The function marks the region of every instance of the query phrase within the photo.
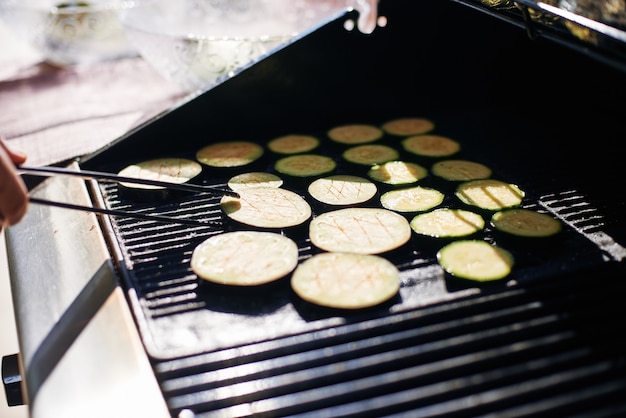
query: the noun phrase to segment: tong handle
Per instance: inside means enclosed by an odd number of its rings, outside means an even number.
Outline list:
[[[239,197],[239,194],[229,189],[219,186],[198,185],[186,183],[181,184],[148,179],[121,176],[110,173],[85,170],[77,171],[59,167],[53,167],[49,166],[43,167],[36,167],[18,166],[17,170],[22,173],[47,176],[58,175],[64,175],[75,176],[87,179],[94,179],[104,181],[119,182],[148,185],[191,192],[207,192],[235,197]]]
[[[205,226],[217,223],[216,221],[178,218],[158,215],[131,212],[122,210],[99,208],[74,204],[47,200],[33,197],[29,197],[29,202],[35,204],[40,204],[50,206],[63,208],[97,213],[118,216],[168,223],[175,223],[193,226]]]

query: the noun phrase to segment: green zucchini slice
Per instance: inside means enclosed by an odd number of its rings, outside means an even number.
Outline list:
[[[385,184],[392,185],[401,185],[414,183],[424,178],[428,175],[428,170],[424,167],[416,163],[401,161],[390,161],[385,163],[373,165],[369,170],[367,174],[372,179]]]
[[[515,236],[524,237],[549,237],[558,234],[562,229],[562,225],[561,221],[545,213],[541,213],[533,210],[521,208],[515,208],[513,209],[508,209],[494,213],[491,218],[490,224],[498,230]]]
[[[415,117],[409,117],[407,118],[400,118],[391,120],[386,122],[382,125],[382,129],[389,134],[399,136],[407,136],[423,134],[431,131],[435,128],[435,124],[430,119]]]
[[[298,154],[281,158],[275,162],[274,167],[277,172],[294,177],[314,177],[332,172],[336,167],[336,163],[331,157],[315,154]]]
[[[348,162],[361,165],[368,165],[379,164],[398,159],[399,157],[399,152],[395,149],[389,146],[381,144],[365,144],[352,147],[343,152],[342,157]]]
[[[291,277],[291,286],[295,293],[305,301],[322,306],[339,309],[361,309],[378,305],[390,299],[398,293],[400,287],[399,272],[396,266],[385,258],[374,255],[328,252],[315,255],[298,265]]]
[[[433,157],[445,157],[450,156],[460,151],[461,147],[459,142],[447,137],[438,135],[424,134],[426,135],[418,135],[409,137],[403,140],[402,144],[405,150],[412,153],[420,156]]]
[[[204,147],[197,151],[196,158],[199,162],[211,167],[238,167],[247,165],[259,159],[264,153],[264,148],[257,143],[245,141],[231,141],[227,142],[219,142]]]
[[[421,212],[429,210],[441,204],[446,196],[436,189],[420,186],[391,190],[384,193],[380,198],[381,205],[387,209],[399,212]]]
[[[349,124],[335,127],[329,130],[327,134],[330,139],[338,143],[354,145],[355,144],[361,144],[373,142],[381,138],[384,133],[382,129],[376,126],[367,124]]]
[[[473,180],[462,183],[456,188],[455,195],[464,203],[481,209],[490,211],[519,206],[525,196],[525,192],[517,185],[494,179],[480,179],[478,180]]]
[[[477,162],[465,160],[444,160],[435,163],[431,167],[432,174],[449,181],[465,181],[490,178],[492,171],[488,166]]]
[[[460,240],[448,244],[439,250],[436,256],[439,263],[444,270],[453,276],[460,278],[483,282],[502,279],[510,274],[515,263],[514,258],[511,252],[503,248],[481,240]]]
[[[410,221],[410,226],[417,234],[437,238],[455,238],[468,236],[482,230],[485,226],[485,222],[482,216],[473,212],[461,209],[440,208],[432,211],[417,215]]]

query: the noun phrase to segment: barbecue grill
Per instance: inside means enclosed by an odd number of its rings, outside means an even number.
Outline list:
[[[160,201],[137,201],[124,195],[117,184],[62,177],[31,180],[32,196],[175,218],[171,223],[33,205],[25,220],[6,231],[21,353],[18,360],[32,416],[162,416],[181,417],[300,416],[408,416],[413,417],[508,416],[610,417],[626,415],[625,275],[626,225],[622,156],[617,148],[626,135],[620,99],[626,90],[623,30],[594,21],[594,42],[576,37],[562,22],[574,14],[525,0],[500,8],[473,1],[380,0],[379,13],[387,22],[368,35],[344,26],[358,17],[351,9],[301,35],[287,45],[145,123],[92,154],[66,164],[71,169],[115,172],[132,162],[167,156],[193,157],[195,151],[212,142],[244,139],[261,142],[294,131],[324,137],[331,127],[348,123],[380,124],[389,119],[406,116],[430,117],[438,132],[462,143],[462,156],[488,164],[496,177],[517,184],[527,192],[523,206],[548,212],[563,222],[565,228],[555,241],[504,241],[488,226],[481,238],[510,248],[518,261],[509,278],[485,285],[448,277],[437,264],[433,248],[414,240],[386,256],[400,269],[401,289],[397,297],[381,306],[350,312],[316,307],[297,298],[285,280],[251,289],[226,288],[200,280],[189,267],[192,250],[206,238],[232,229],[220,211],[220,196],[208,192],[181,194]],[[301,231],[294,234],[302,261],[318,251]],[[199,183],[224,184],[232,174],[206,169]],[[274,157],[268,153],[260,168],[271,172]],[[176,219],[211,221],[197,226],[179,224]],[[322,147],[321,151],[338,159],[335,147]],[[355,169],[341,163],[337,170],[353,174]],[[438,186],[430,176],[424,184]],[[304,195],[301,184],[292,188]]]

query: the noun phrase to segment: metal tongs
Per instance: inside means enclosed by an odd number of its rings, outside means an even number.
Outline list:
[[[65,168],[48,166],[44,167],[36,167],[18,166],[17,169],[19,173],[37,176],[44,176],[65,175],[108,182],[127,183],[148,185],[196,193],[201,192],[208,192],[213,194],[239,197],[239,194],[225,187],[227,185],[200,185],[184,183],[174,183],[156,180],[135,178],[122,176],[110,173],[85,170],[76,171]],[[215,222],[209,220],[185,219],[157,215],[138,213],[121,210],[99,208],[30,197],[29,200],[32,203],[98,213],[171,223],[177,223],[196,226],[211,224]]]

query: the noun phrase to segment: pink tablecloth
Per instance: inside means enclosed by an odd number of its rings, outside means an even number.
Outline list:
[[[12,148],[25,152],[28,156],[27,164],[32,166],[52,164],[91,153],[120,136],[137,124],[167,109],[185,97],[186,93],[178,86],[159,75],[140,57],[111,61],[85,67],[57,68],[42,62],[38,54],[11,38],[4,28],[0,26],[0,133]]]

